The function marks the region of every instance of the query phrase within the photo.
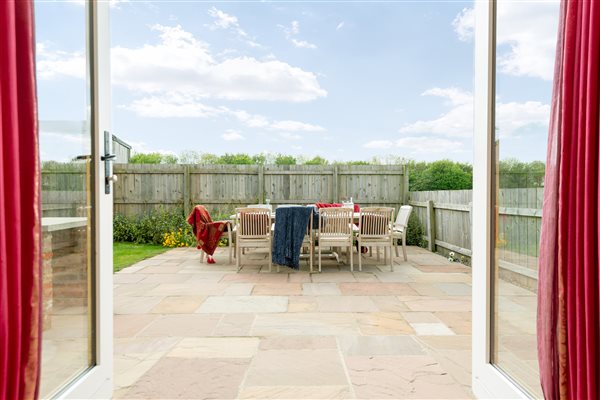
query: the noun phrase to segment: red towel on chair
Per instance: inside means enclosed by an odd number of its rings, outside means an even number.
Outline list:
[[[340,203],[321,203],[317,202],[315,204],[317,208],[324,208],[341,207],[344,205]],[[360,212],[360,208],[358,204],[354,204],[354,212]]]
[[[209,255],[213,255],[215,250],[218,246],[219,241],[222,234],[226,227],[226,222],[222,221],[213,222],[207,209],[201,205],[196,205],[187,220],[190,225],[192,225],[193,231],[197,239],[197,248],[202,250]]]

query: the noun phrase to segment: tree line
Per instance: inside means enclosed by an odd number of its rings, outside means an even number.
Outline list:
[[[369,161],[362,160],[346,161],[330,161],[320,156],[309,157],[280,154],[265,153],[252,155],[244,153],[226,153],[222,155],[192,151],[184,151],[178,156],[170,154],[152,153],[137,153],[130,158],[129,162],[133,164],[193,164],[216,165],[222,164],[229,165],[405,165],[409,173],[409,191],[442,190],[465,190],[472,189],[473,166],[469,163],[459,162],[448,160],[441,160],[430,162],[412,160],[397,156],[374,157]],[[545,164],[541,161],[524,162],[516,159],[504,159],[499,162],[498,166],[499,186],[503,188],[518,188],[543,187],[544,181]]]

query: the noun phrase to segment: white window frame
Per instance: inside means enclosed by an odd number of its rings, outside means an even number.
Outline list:
[[[473,175],[472,291],[472,391],[479,398],[506,399],[529,399],[527,393],[510,379],[491,362],[491,339],[493,335],[491,323],[493,319],[492,308],[492,263],[494,239],[492,220],[494,216],[492,208],[495,189],[493,184],[494,160],[493,154],[495,135],[494,129],[495,125],[496,19],[496,0],[475,0],[475,65],[474,88],[474,152]]]
[[[104,162],[100,159],[104,152],[104,131],[111,131],[110,114],[111,110],[110,83],[109,2],[105,0],[87,0],[85,8],[90,78],[89,85],[91,96],[89,115],[91,123],[93,145],[92,146],[94,169],[93,183],[94,195],[94,213],[92,225],[93,229],[95,272],[93,279],[93,302],[95,306],[95,328],[93,332],[95,342],[92,348],[95,363],[57,396],[61,399],[106,399],[112,397],[113,389],[113,268],[112,223],[113,207],[112,194],[105,194],[105,181]]]

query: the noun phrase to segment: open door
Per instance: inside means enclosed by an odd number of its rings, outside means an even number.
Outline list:
[[[43,320],[41,386],[40,397],[45,398],[111,398],[112,392],[112,180],[111,152],[112,138],[110,133],[109,6],[108,1],[62,2],[35,2],[37,52],[36,56],[40,133],[40,152],[42,161],[43,291]],[[56,15],[68,18],[70,24],[56,24]]]

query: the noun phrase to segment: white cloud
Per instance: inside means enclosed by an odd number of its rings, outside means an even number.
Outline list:
[[[313,132],[321,132],[326,130],[323,127],[316,125],[295,121],[289,120],[284,120],[282,121],[276,121],[270,124],[269,129],[276,130],[294,131],[294,132],[298,131]]]
[[[342,22],[341,22],[336,26],[336,30],[338,30],[338,31],[342,29],[344,27],[345,23],[343,20]]]
[[[432,137],[420,136],[418,137],[405,137],[397,140],[395,144],[397,148],[408,150],[413,153],[446,153],[457,152],[463,150],[463,144],[461,141]]]
[[[452,22],[452,25],[455,31],[458,36],[459,40],[464,41],[469,41],[473,38],[474,34],[475,17],[473,8],[464,8],[455,18]]]
[[[253,39],[240,27],[237,17],[226,13],[223,11],[213,6],[208,10],[208,14],[214,19],[213,24],[207,26],[211,30],[220,29],[228,30],[235,34],[238,38],[242,40],[252,47],[263,47]]]
[[[314,44],[304,40],[300,40],[295,37],[300,33],[300,23],[297,21],[292,21],[289,27],[282,25],[277,26],[282,29],[287,40],[291,42],[294,46],[298,48],[315,49],[318,47]]]
[[[376,149],[388,149],[392,147],[393,147],[394,143],[392,141],[388,140],[373,140],[364,144],[363,147],[367,148]]]
[[[249,128],[260,128],[275,131],[302,132],[322,132],[326,130],[321,126],[293,120],[272,120],[263,115],[250,113],[244,110],[234,110],[223,106],[215,107],[204,104],[192,96],[188,96],[171,93],[149,96],[134,100],[130,105],[121,105],[120,108],[135,112],[137,115],[148,118],[233,118]]]
[[[244,136],[240,134],[240,132],[235,130],[229,129],[222,135],[220,136],[226,141],[234,141],[245,140]]]
[[[302,136],[297,134],[295,134],[288,132],[282,132],[278,135],[284,139],[289,140],[298,140],[302,139]]]
[[[83,52],[68,52],[57,50],[53,51],[49,49],[50,45],[43,43],[37,43],[36,48],[36,66],[38,78],[50,80],[61,77],[65,77],[81,79],[85,79],[86,75],[86,61]]]
[[[202,98],[215,98],[233,100],[257,100],[303,102],[310,101],[327,95],[326,91],[320,87],[316,75],[278,60],[260,61],[251,57],[237,57],[218,62],[214,59],[207,44],[197,39],[179,25],[172,27],[157,25],[151,28],[159,33],[160,43],[144,45],[136,48],[114,47],[112,51],[112,62],[113,82],[134,91],[149,93],[164,92],[175,92]]]
[[[438,117],[430,120],[420,120],[406,125],[398,131],[404,134],[430,134],[448,137],[468,138],[473,136],[473,101],[472,94],[457,88],[433,88],[426,91],[421,95],[430,95],[442,97],[450,100],[452,108]],[[536,101],[529,101],[525,102],[511,102],[507,103],[497,102],[496,107],[496,124],[502,137],[511,136],[518,130],[524,127],[532,125],[541,126],[546,126],[549,120],[550,106]]]
[[[553,76],[553,70],[556,46],[559,9],[559,1],[531,2],[523,2],[507,1],[498,3],[497,10],[497,26],[498,61],[499,71],[508,75],[536,77],[545,80],[551,80]],[[474,24],[474,16],[473,9],[468,8],[463,10],[457,15],[452,24],[460,40],[469,40],[473,38]]]

